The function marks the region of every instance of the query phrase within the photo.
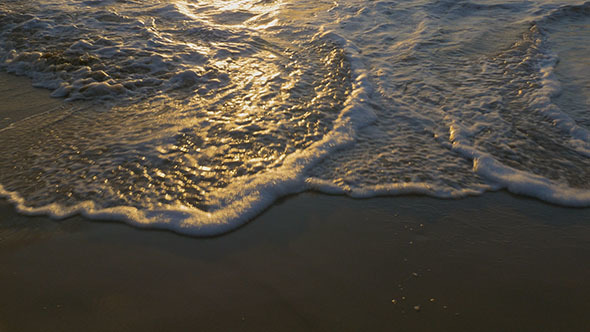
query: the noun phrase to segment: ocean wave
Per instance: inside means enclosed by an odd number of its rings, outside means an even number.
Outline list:
[[[586,20],[590,4],[568,5],[527,2],[406,2],[347,0],[335,4],[330,1],[266,1],[242,0],[223,5],[216,2],[69,1],[61,4],[45,0],[32,3],[21,1],[0,4],[0,69],[31,78],[34,85],[52,89],[52,96],[66,99],[63,109],[24,120],[0,131],[0,138],[6,148],[0,156],[0,194],[13,202],[21,213],[46,214],[61,218],[77,213],[93,218],[122,220],[139,227],[162,228],[193,235],[214,235],[234,229],[259,213],[279,197],[308,189],[363,198],[381,195],[420,194],[453,199],[501,189],[567,206],[590,206],[590,140],[587,111],[566,109],[573,104],[558,105],[557,96],[571,88],[559,77],[559,47],[551,39],[574,22]],[[566,46],[571,44],[567,36],[560,36]],[[584,85],[583,76],[574,82]]]
[[[359,197],[414,193],[446,198],[456,198],[504,188],[512,192],[530,196],[561,205],[590,206],[588,198],[588,131],[578,124],[583,118],[573,118],[555,105],[553,99],[560,91],[560,81],[552,74],[558,61],[547,40],[546,24],[569,12],[579,17],[588,4],[546,10],[542,22],[523,24],[521,17],[514,18],[511,29],[522,27],[522,34],[514,36],[516,41],[500,50],[490,45],[480,46],[480,41],[492,31],[508,34],[485,18],[476,18],[487,23],[476,28],[457,22],[457,12],[468,21],[480,16],[482,10],[500,11],[504,14],[533,11],[533,4],[477,5],[465,2],[446,4],[439,2],[414,13],[413,23],[404,22],[372,27],[367,17],[373,15],[384,21],[397,10],[401,13],[408,11],[403,5],[388,3],[389,11],[383,14],[383,5],[377,5],[374,13],[349,18],[358,25],[362,23],[380,42],[373,40],[371,47],[380,49],[372,54],[371,64],[376,70],[372,77],[383,99],[378,108],[376,124],[359,133],[355,147],[328,157],[310,173],[309,183],[313,189]],[[404,38],[389,38],[387,29],[401,33]],[[503,39],[488,39],[502,46]],[[454,26],[444,26],[444,22],[453,20]]]
[[[317,160],[352,141],[355,128],[372,117],[363,105],[367,88],[361,66],[355,59],[354,48],[338,35],[308,28],[305,35],[297,28],[297,40],[288,40],[290,27],[272,29],[270,33],[239,25],[235,19],[222,28],[218,19],[207,20],[215,10],[181,2],[172,4],[134,7],[89,4],[94,8],[66,24],[71,30],[57,34],[57,17],[63,18],[64,12],[55,11],[38,13],[25,17],[9,14],[2,17],[2,47],[10,50],[2,60],[6,71],[30,76],[35,85],[53,89],[53,96],[67,98],[71,105],[66,110],[22,121],[0,133],[6,148],[0,161],[2,191],[23,213],[46,214],[61,218],[77,213],[90,217],[121,219],[138,226],[160,227],[195,235],[209,235],[233,229],[268,205],[279,196],[304,189],[303,171]],[[268,13],[261,13],[259,5],[255,5],[250,19],[258,15],[268,24]]]

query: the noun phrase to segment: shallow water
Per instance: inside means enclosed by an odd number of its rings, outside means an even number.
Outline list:
[[[310,189],[359,197],[416,193],[442,197],[463,197],[501,188],[566,206],[590,206],[590,56],[590,4],[555,1],[251,1],[61,1],[12,1],[0,4],[0,69],[32,78],[34,86],[51,89],[53,97],[65,99],[65,106],[52,112],[20,121],[0,130],[3,152],[0,157],[0,191],[17,205],[19,211],[61,217],[79,212],[90,217],[119,219],[140,226],[166,228],[186,234],[211,235],[232,229],[256,215],[280,196]]]

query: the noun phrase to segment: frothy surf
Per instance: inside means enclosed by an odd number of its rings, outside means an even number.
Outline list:
[[[3,152],[0,158],[0,195],[7,197],[21,213],[50,215],[59,218],[80,214],[93,218],[121,220],[140,227],[163,228],[190,235],[215,235],[234,229],[283,196],[310,189],[359,197],[420,193],[449,199],[501,189],[568,206],[590,206],[590,153],[588,76],[578,75],[573,83],[563,84],[563,76],[584,67],[588,60],[571,56],[587,40],[590,4],[569,5],[554,1],[498,4],[447,1],[398,3],[352,0],[337,2],[242,1],[202,2],[69,1],[58,3],[40,0],[33,2],[16,1],[0,4],[0,69],[31,78],[35,86],[51,89],[54,97],[65,98],[64,108],[17,122],[0,130]],[[571,37],[562,32],[577,29]]]

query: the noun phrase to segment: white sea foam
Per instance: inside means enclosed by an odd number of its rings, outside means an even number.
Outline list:
[[[353,22],[360,41],[369,33],[381,38],[380,42],[371,41],[366,47],[372,51],[369,66],[376,68],[375,79],[380,93],[386,96],[390,105],[382,104],[382,111],[377,113],[377,126],[371,127],[362,134],[354,149],[329,157],[307,181],[312,188],[330,193],[339,193],[357,197],[414,193],[446,198],[460,197],[505,188],[512,192],[531,196],[562,205],[588,206],[588,174],[576,171],[585,168],[589,160],[573,152],[587,156],[587,131],[554,104],[552,99],[560,90],[560,85],[552,73],[557,62],[545,42],[546,35],[538,32],[538,24],[534,24],[520,35],[513,35],[515,42],[510,46],[501,46],[505,38],[498,38],[496,44],[506,49],[499,52],[490,44],[480,45],[478,40],[493,30],[502,31],[505,27],[494,28],[494,24],[505,24],[482,19],[485,24],[463,31],[462,20],[480,16],[483,12],[541,12],[535,5],[494,5],[441,2],[428,9],[453,20],[454,26],[447,26],[446,36],[438,32],[446,22],[423,17],[416,11],[416,23],[382,24],[375,28],[366,17],[385,20],[382,5],[376,4],[375,12],[353,15],[346,20]],[[558,13],[583,11],[588,5],[552,8],[545,6],[545,20],[551,20]],[[429,45],[443,45],[447,43],[448,53],[438,51],[440,59],[433,59]],[[473,54],[469,57],[455,57],[471,50],[490,50],[488,54]],[[460,167],[457,159],[444,151],[459,154],[467,163]],[[567,147],[553,153],[549,150],[565,143]],[[404,38],[390,37],[393,29]],[[386,12],[390,16],[396,6],[390,6]],[[460,39],[452,40],[453,28]],[[406,11],[406,7],[399,5],[397,10]],[[414,149],[406,150],[408,144],[414,145]],[[406,32],[407,27],[417,27]],[[418,131],[422,137],[414,137]],[[587,179],[578,182],[575,178]]]
[[[288,118],[281,118],[282,113],[263,115],[271,119],[254,122],[247,115],[249,104],[242,104],[232,119],[226,110],[219,116],[228,127],[221,138],[216,130],[208,137],[207,131],[218,128],[212,116],[187,118],[185,108],[190,112],[199,111],[200,104],[186,106],[187,101],[171,102],[169,95],[157,96],[145,103],[160,103],[172,114],[159,114],[154,120],[160,126],[148,127],[153,116],[152,111],[124,104],[96,114],[94,103],[73,110],[62,129],[98,120],[101,129],[86,128],[70,135],[80,136],[72,155],[53,161],[68,166],[52,166],[44,162],[33,167],[58,177],[50,181],[70,182],[74,186],[65,196],[90,197],[100,192],[101,198],[66,200],[51,203],[52,197],[36,190],[27,194],[32,197],[42,196],[49,204],[25,198],[17,191],[2,188],[2,195],[8,197],[22,213],[50,215],[57,218],[78,214],[93,218],[122,220],[140,227],[163,228],[190,235],[214,235],[233,229],[254,216],[280,196],[305,190],[304,171],[318,160],[333,151],[353,142],[355,129],[370,122],[375,118],[366,104],[370,87],[355,48],[343,38],[331,32],[318,32],[307,41],[324,61],[331,61],[343,71],[350,64],[349,78],[337,76],[338,71],[316,72],[321,82],[314,82],[316,95],[308,102],[311,109],[303,115],[317,117],[328,111],[336,112],[332,125],[315,141],[302,141],[302,148],[266,161],[262,158],[240,159],[249,156],[238,153],[233,161],[221,161],[231,169],[231,183],[213,188],[203,187],[207,194],[202,200],[206,208],[198,208],[188,200],[167,199],[175,193],[169,189],[152,194],[156,200],[128,200],[110,184],[121,180],[121,176],[108,175],[118,171],[109,164],[107,172],[95,167],[105,162],[122,165],[137,158],[134,154],[140,153],[139,169],[124,173],[125,181],[136,181],[129,177],[141,170],[149,181],[162,179],[161,186],[167,187],[167,182],[177,166],[157,169],[142,164],[160,160],[172,153],[183,152],[180,160],[174,159],[178,166],[191,169],[182,171],[178,191],[185,192],[186,181],[195,176],[192,169],[225,182],[224,174],[203,163],[221,156],[227,160],[227,143],[245,147],[242,139],[260,132],[269,137],[279,130],[291,130]],[[23,73],[31,74],[32,79],[55,89],[52,95],[92,101],[120,99],[134,101],[139,93],[154,94],[148,89],[136,88],[130,83],[152,81],[147,87],[158,86],[157,91],[174,94],[185,89],[206,95],[213,91],[223,91],[239,78],[240,70],[222,72],[219,67],[207,70],[188,69],[186,61],[179,63],[177,71],[163,80],[158,72],[175,60],[158,55],[140,57],[130,64],[132,68],[139,65],[146,70],[132,74],[134,81],[124,78],[122,83],[107,78],[117,74],[118,61],[106,60],[106,70],[96,71],[88,65],[74,68],[61,76],[46,78],[43,56],[22,52],[17,56],[7,57],[7,69],[23,68]],[[256,63],[253,77],[245,80],[245,87],[265,89],[270,80],[277,80],[282,91],[258,92],[280,109],[288,106],[288,99],[279,104],[272,95],[283,91],[295,93],[296,98],[304,92],[298,84],[308,84],[305,72],[310,70],[304,62],[300,65],[295,61],[288,81],[283,73],[262,72]],[[80,49],[98,54],[114,54],[119,52],[103,52],[85,41],[77,41],[68,48],[68,53],[78,54]],[[180,133],[180,138],[212,143],[206,150],[200,142],[197,154],[185,153],[193,145],[176,142]],[[133,119],[124,129],[107,118],[119,121],[122,114],[131,114]],[[151,190],[142,184],[128,182],[131,193]],[[43,159],[49,158],[45,154],[55,148],[50,144],[39,151],[30,151]],[[194,137],[192,126],[201,127],[206,137]],[[243,50],[229,53],[239,57],[252,52],[247,45]],[[67,173],[76,172],[83,180],[74,180],[60,167],[67,167]],[[17,129],[8,134],[11,140],[21,140]],[[91,159],[77,157],[85,149],[90,149]],[[167,13],[177,7],[167,6],[157,11]],[[232,175],[242,169],[248,164],[245,175]],[[120,150],[100,163],[105,151],[111,154]],[[171,107],[180,107],[180,120]],[[36,123],[21,123],[22,128],[33,127]],[[337,87],[333,84],[348,82],[350,86]],[[215,50],[212,58],[224,61]],[[346,59],[342,58],[340,48],[347,52]],[[105,137],[98,139],[90,137],[96,133]],[[33,71],[41,67],[40,76]],[[111,140],[122,134],[118,142]],[[197,57],[198,66],[204,60]],[[13,181],[12,186],[18,188],[19,184]],[[314,124],[302,122],[303,127]],[[88,176],[95,180],[88,184]],[[233,40],[228,47],[235,48]],[[322,104],[323,99],[332,104]]]
[[[30,4],[19,0],[0,4],[0,69],[32,78],[34,85],[52,90],[52,95],[69,101],[65,109],[18,122],[0,132],[6,150],[0,158],[0,195],[7,197],[24,214],[46,214],[60,219],[77,213],[92,218],[122,220],[138,227],[161,228],[198,236],[216,235],[233,229],[254,217],[279,197],[309,189],[361,198],[383,195],[419,194],[447,198],[458,198],[504,188],[512,192],[567,206],[590,206],[590,134],[584,124],[590,120],[584,111],[571,112],[554,101],[559,94],[571,88],[557,78],[558,53],[548,41],[555,29],[590,16],[590,4],[570,5],[553,0],[518,3],[436,1],[402,2],[354,0],[339,1],[275,1],[195,2],[123,1],[91,2],[38,0]]]
[[[468,138],[470,130],[463,129],[454,122],[450,126],[450,132],[449,139],[452,143],[452,149],[469,159],[473,161],[473,171],[492,182],[490,189],[496,190],[504,188],[515,194],[519,194],[537,198],[552,203],[576,207],[584,207],[590,205],[590,191],[586,189],[580,189],[572,188],[538,175],[528,172],[516,169],[501,163],[489,154],[478,150],[471,145]]]
[[[160,209],[140,209],[129,206],[118,206],[107,208],[98,207],[93,201],[83,201],[71,206],[65,206],[54,203],[38,207],[30,207],[18,193],[9,191],[0,185],[0,195],[8,198],[16,207],[19,212],[34,215],[44,214],[56,218],[64,218],[77,214],[96,219],[121,220],[138,227],[161,228],[189,235],[208,236],[220,234],[231,230],[252,218],[275,201],[279,197],[305,190],[304,170],[334,150],[339,149],[353,142],[355,129],[366,125],[374,120],[374,114],[365,105],[370,87],[366,81],[366,75],[359,66],[359,60],[352,55],[350,59],[355,66],[353,70],[353,89],[331,132],[307,149],[288,156],[281,167],[259,174],[256,178],[246,177],[238,178],[229,186],[220,191],[212,198],[211,205],[216,207],[211,213],[179,204],[167,206]],[[330,32],[323,32],[313,38],[330,38],[342,43],[351,53],[355,53],[354,49],[341,38]]]

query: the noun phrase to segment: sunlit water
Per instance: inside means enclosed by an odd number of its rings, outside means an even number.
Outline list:
[[[590,206],[590,3],[558,1],[418,1],[318,0],[90,1],[14,0],[0,2],[0,69],[32,78],[34,86],[49,88],[55,98],[65,98],[64,106],[0,130],[0,191],[23,212],[64,217],[78,212],[91,217],[123,220],[135,225],[163,228],[194,235],[212,235],[233,229],[257,214],[281,196],[310,189],[359,197],[416,193],[444,197],[459,197],[505,188],[510,191],[569,206]]]

